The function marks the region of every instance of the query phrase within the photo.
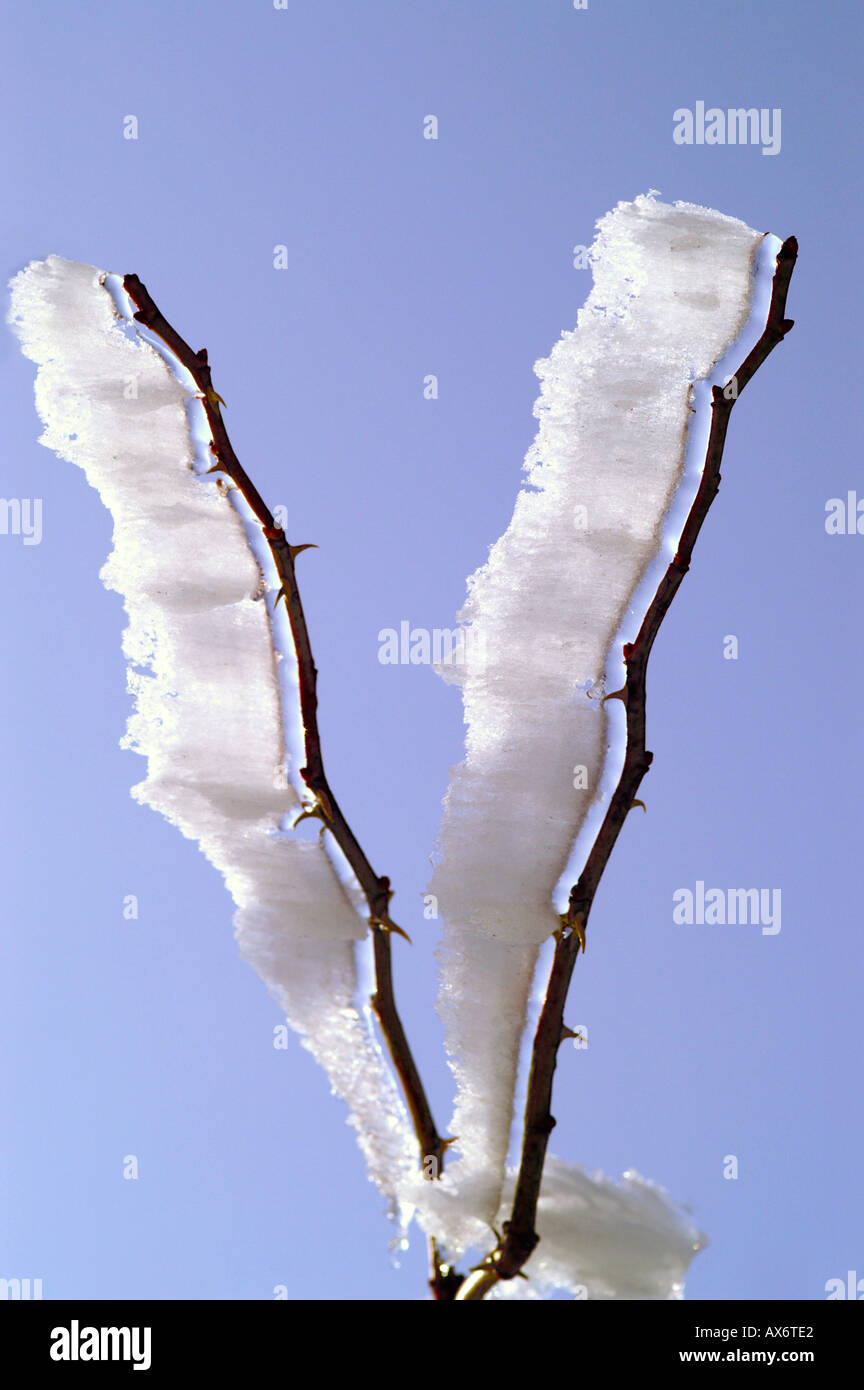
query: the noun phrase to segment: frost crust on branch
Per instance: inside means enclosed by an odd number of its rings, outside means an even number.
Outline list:
[[[475,1195],[474,1211],[453,1219],[463,1238],[498,1210],[509,1143],[518,1060],[538,948],[559,925],[555,891],[601,783],[609,744],[607,708],[591,695],[602,691],[611,651],[636,590],[660,550],[664,518],[683,477],[692,391],[740,336],[751,314],[755,258],[762,236],[738,220],[692,204],[665,205],[650,193],[618,206],[600,220],[591,256],[595,284],[576,322],[535,367],[542,388],[534,410],[539,422],[510,524],[468,583],[468,598],[458,618],[471,632],[463,662],[446,673],[461,685],[466,728],[464,761],[452,770],[438,840],[439,859],[429,886],[444,920],[439,1004],[458,1090],[450,1130],[461,1137],[451,1182]],[[643,615],[633,614],[634,634]]]
[[[132,789],[135,798],[161,812],[192,840],[223,875],[237,906],[235,925],[238,944],[329,1077],[334,1091],[346,1101],[374,1182],[390,1196],[415,1165],[408,1118],[367,1019],[356,1007],[357,978],[352,944],[367,930],[320,842],[295,839],[286,828],[300,810],[298,795],[285,774],[286,748],[274,643],[261,569],[247,539],[243,516],[224,487],[197,472],[187,407],[195,408],[194,397],[151,344],[116,309],[103,271],[53,256],[29,266],[12,281],[11,319],[26,355],[37,363],[36,405],[45,427],[40,443],[81,467],[114,519],[113,550],[101,573],[107,587],[121,593],[129,622],[122,639],[135,706],[122,744],[147,758],[147,778]]]

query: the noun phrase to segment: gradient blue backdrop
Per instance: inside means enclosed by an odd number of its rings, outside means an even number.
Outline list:
[[[460,697],[425,668],[380,666],[379,628],[451,626],[470,574],[507,523],[534,425],[535,362],[574,321],[591,282],[571,261],[605,210],[652,187],[801,241],[789,309],[798,324],[735,409],[720,495],[653,656],[649,678],[648,814],[631,817],[595,905],[588,954],[577,966],[569,1019],[589,1027],[590,1049],[562,1053],[555,1098],[555,1152],[615,1175],[631,1165],[689,1205],[713,1242],[691,1267],[689,1298],[825,1298],[825,1280],[864,1270],[861,1212],[860,1020],[861,690],[860,600],[864,537],[825,535],[825,501],[862,485],[854,368],[860,349],[860,18],[857,4],[591,2],[584,12],[564,0],[325,3],[43,3],[3,16],[3,275],[51,252],[139,276],[193,346],[207,345],[236,450],[270,503],[288,507],[291,539],[320,543],[300,564],[320,675],[322,725],[331,779],[416,945],[395,947],[399,1002],[443,1127],[452,1095],[434,1006],[434,925],[422,922],[422,895],[449,766],[461,757]],[[419,1238],[394,1269],[381,1204],[324,1078],[294,1039],[287,1053],[271,1046],[278,1010],[233,945],[229,896],[195,846],[127,793],[144,764],[117,747],[127,716],[120,602],[97,579],[110,545],[110,519],[77,470],[38,447],[30,364],[3,333],[2,496],[45,499],[42,544],[0,535],[4,657],[2,708],[4,934],[0,1018],[3,1033],[0,1276],[42,1278],[45,1297],[270,1298],[279,1283],[295,1298],[422,1298],[426,1256]],[[783,928],[673,926],[672,893],[701,879],[710,885],[781,887]],[[696,104],[782,108],[782,150],[674,145],[672,112]],[[125,1154],[138,1155],[140,1179],[122,1180]],[[124,895],[139,896],[139,920],[123,920]],[[423,400],[425,374],[439,376],[439,400]],[[438,141],[421,138],[425,115],[439,117]],[[722,659],[726,634],[740,638],[739,660]],[[124,116],[138,116],[138,141],[123,139]],[[739,1179],[723,1179],[724,1156],[738,1156]],[[288,246],[288,270],[273,269],[275,245]]]

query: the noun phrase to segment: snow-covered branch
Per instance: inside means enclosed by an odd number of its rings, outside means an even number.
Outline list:
[[[307,544],[291,545],[238,459],[222,418],[219,395],[214,391],[206,348],[195,353],[158,308],[137,275],[125,275],[122,288],[137,307],[134,318],[159,337],[188,372],[200,392],[212,439],[210,449],[216,460],[212,470],[229,476],[260,523],[281,584],[275,601],[283,600],[287,609],[296,659],[300,710],[303,728],[304,764],[298,772],[312,796],[298,820],[316,818],[332,836],[350,866],[365,897],[373,936],[376,988],[372,1001],[410,1110],[418,1140],[421,1166],[431,1159],[436,1177],[442,1171],[446,1144],[439,1134],[396,1006],[392,980],[390,932],[406,935],[390,918],[390,879],[376,874],[341,809],[325,773],[318,721],[317,672],[296,574],[295,559]]]
[[[710,431],[700,485],[688,515],[675,554],[664,575],[633,642],[624,645],[623,654],[627,674],[624,687],[604,697],[621,699],[625,705],[627,738],[623,768],[597,836],[561,919],[550,977],[534,1041],[523,1132],[522,1156],[510,1220],[504,1223],[504,1241],[488,1256],[472,1287],[482,1296],[499,1278],[512,1279],[529,1259],[540,1238],[535,1228],[548,1140],[555,1123],[550,1108],[558,1050],[566,1035],[564,1013],[571,977],[580,949],[584,952],[589,914],[606,865],[653,756],[646,748],[646,680],[648,659],[659,628],[690,565],[695,541],[720,485],[720,470],[729,419],[737,397],[769,354],[794,324],[785,318],[786,297],[798,250],[796,238],[790,237],[778,251],[767,323],[758,341],[726,386],[712,386]]]
[[[180,827],[221,871],[238,907],[234,923],[239,945],[344,1099],[375,1183],[392,1201],[418,1168],[405,1111],[364,1012],[358,1008],[354,942],[368,930],[361,903],[389,940],[384,884],[344,839],[345,858],[363,874],[362,894],[341,856],[330,857],[321,837],[309,842],[291,833],[304,806],[290,778],[299,776],[287,745],[294,711],[283,712],[280,694],[290,657],[275,640],[274,590],[286,591],[296,633],[303,624],[291,549],[233,453],[221,417],[205,352],[194,353],[163,320],[136,278],[128,286],[145,306],[140,316],[171,349],[171,366],[131,322],[121,283],[92,267],[51,257],[32,264],[13,281],[11,318],[27,354],[39,364],[35,398],[46,427],[41,442],[82,467],[114,517],[114,549],[102,573],[105,584],[121,593],[130,622],[123,640],[136,707],[124,743],[147,758],[148,776],[133,793]],[[317,781],[318,808],[336,837],[343,824],[326,783]],[[315,676],[310,652],[305,662],[307,720]],[[259,544],[263,526],[270,548]]]
[[[598,884],[652,758],[645,744],[645,671],[655,636],[690,562],[693,546],[716,490],[727,425],[736,398],[789,327],[784,305],[797,249],[793,237],[778,248],[740,221],[689,204],[665,205],[649,194],[606,215],[591,253],[596,284],[577,322],[540,364],[539,428],[510,525],[469,583],[462,662],[441,673],[461,683],[467,729],[465,759],[451,774],[431,887],[443,918],[440,1004],[457,1092],[450,1141],[440,1136],[397,1009],[392,976],[391,880],[375,872],[327,781],[318,726],[316,670],[294,564],[305,546],[290,543],[230,445],[206,350],[194,351],[165,318],[137,276],[116,277],[54,256],[30,266],[13,281],[11,319],[38,371],[35,393],[46,445],[82,467],[114,517],[114,546],[102,579],[122,595],[130,622],[123,639],[135,707],[124,743],[147,758],[147,777],[133,793],[177,824],[221,871],[237,905],[238,943],[346,1102],[373,1179],[407,1221],[415,1214],[431,1240],[433,1293],[439,1298],[518,1297],[527,1288],[563,1287],[599,1298],[676,1298],[701,1235],[656,1187],[628,1173],[620,1186],[548,1155],[552,1087],[567,995]],[[773,279],[766,326],[730,382],[712,387],[702,481],[673,541],[674,555],[649,604],[633,612],[668,533],[695,425],[697,387],[753,325],[760,280],[769,264]],[[533,1047],[519,1170],[506,1171],[518,1066],[540,946],[552,935],[557,942]],[[402,1089],[401,1098],[358,994],[354,944],[371,928],[376,982],[372,1004]],[[610,754],[606,687],[625,625],[639,630],[624,646],[626,746]],[[503,1221],[495,1248],[464,1282],[447,1262],[471,1247],[485,1249]],[[600,828],[583,863],[574,849],[608,787]],[[312,818],[322,829],[316,841],[302,839],[295,826]],[[445,1149],[455,1141],[459,1155],[444,1173]]]

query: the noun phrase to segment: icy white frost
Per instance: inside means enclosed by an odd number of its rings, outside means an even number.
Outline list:
[[[284,817],[299,810],[297,795],[284,776],[285,746],[274,651],[261,571],[246,538],[243,519],[221,486],[193,471],[194,449],[186,408],[194,399],[151,345],[126,331],[98,269],[52,257],[30,266],[13,280],[11,317],[26,354],[39,364],[35,402],[46,427],[40,442],[81,467],[114,519],[113,551],[101,574],[106,585],[122,594],[129,621],[123,640],[136,707],[124,743],[147,757],[148,776],[132,793],[179,825],[222,873],[238,907],[234,920],[241,951],[259,972],[345,1101],[375,1182],[390,1195],[413,1166],[413,1148],[405,1112],[364,1015],[357,1008],[353,942],[366,930],[321,845],[279,833]]]
[[[442,1007],[458,1089],[452,1132],[460,1136],[460,1154],[441,1184],[419,1182],[406,1116],[356,993],[354,943],[365,927],[321,845],[294,839],[284,824],[299,798],[279,772],[286,759],[283,716],[267,588],[235,497],[197,473],[188,413],[195,410],[191,388],[113,306],[120,285],[94,268],[53,257],[31,265],[13,280],[11,318],[27,355],[40,365],[35,390],[45,445],[82,467],[114,517],[114,546],[102,579],[122,594],[130,622],[123,640],[136,704],[124,742],[147,757],[147,777],[133,792],[177,824],[222,872],[237,905],[235,923],[240,949],[262,976],[348,1106],[374,1181],[456,1250],[488,1240],[488,1221],[500,1218],[518,1053],[538,947],[558,924],[552,895],[598,785],[607,749],[606,715],[576,687],[600,679],[632,593],[659,548],[662,519],[681,477],[693,382],[706,376],[747,321],[757,234],[740,222],[692,205],[663,206],[650,195],[620,206],[601,221],[592,256],[595,286],[577,322],[541,364],[540,427],[510,526],[471,581],[462,620],[473,629],[461,673],[467,730],[465,761],[452,773],[432,886],[446,924],[442,952]],[[600,1298],[675,1298],[699,1235],[658,1189],[629,1174],[620,1186],[552,1159],[544,1183],[532,1285],[512,1280],[507,1296],[556,1284]],[[583,789],[573,787],[576,767],[585,768]]]
[[[466,1241],[479,1237],[475,1218],[493,1219],[498,1207],[508,1147],[518,1052],[539,944],[559,925],[553,894],[600,782],[608,744],[606,709],[583,690],[594,682],[601,691],[611,647],[638,584],[659,551],[663,518],[683,475],[692,383],[706,377],[749,320],[754,259],[761,236],[741,222],[694,205],[667,206],[649,195],[620,206],[601,220],[591,256],[595,283],[574,332],[565,332],[548,358],[535,365],[542,391],[534,410],[541,424],[525,463],[527,477],[509,526],[470,581],[461,620],[470,630],[463,663],[446,673],[461,680],[467,730],[465,760],[452,773],[439,840],[440,860],[430,885],[444,919],[441,1004],[458,1092],[451,1132],[462,1136],[460,1162],[451,1168],[454,1205],[465,1213],[459,1232]],[[633,641],[644,613],[639,612],[625,638]]]

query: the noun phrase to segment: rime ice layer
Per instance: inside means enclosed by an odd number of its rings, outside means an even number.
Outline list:
[[[694,1254],[708,1242],[687,1214],[674,1207],[663,1189],[630,1171],[618,1182],[585,1171],[549,1155],[545,1164],[543,1188],[537,1214],[538,1246],[524,1268],[530,1283],[517,1279],[498,1287],[496,1296],[516,1298],[560,1288],[568,1289],[576,1298],[594,1300],[674,1300],[682,1297],[684,1277]],[[505,1194],[511,1199],[514,1186],[511,1174]]]
[[[355,1007],[356,975],[352,943],[366,931],[322,846],[279,832],[284,818],[298,807],[298,796],[284,776],[285,738],[265,586],[240,515],[216,481],[197,475],[186,407],[192,396],[154,348],[117,314],[102,271],[54,256],[28,267],[13,280],[11,319],[26,354],[38,364],[35,402],[45,426],[40,442],[82,468],[114,520],[113,550],[101,574],[105,585],[122,595],[129,622],[123,640],[135,706],[123,744],[147,758],[147,777],[132,792],[192,837],[223,876],[237,906],[234,922],[241,952],[257,970],[348,1106],[374,1181],[391,1196],[413,1164],[413,1143],[407,1117],[366,1019]]]
[[[591,256],[595,284],[577,322],[535,368],[542,386],[534,411],[540,422],[510,524],[470,581],[460,621],[473,630],[463,664],[446,672],[462,686],[466,732],[464,761],[452,770],[439,836],[439,860],[429,887],[444,919],[440,1005],[458,1088],[452,1131],[461,1137],[457,1180],[486,1195],[477,1213],[491,1219],[498,1206],[508,1146],[518,1055],[537,948],[559,924],[552,894],[600,784],[608,743],[606,709],[583,688],[603,680],[612,644],[640,581],[660,549],[662,521],[683,475],[692,384],[706,376],[748,323],[754,256],[762,237],[742,222],[691,204],[664,205],[651,194],[619,206],[600,221]]]

